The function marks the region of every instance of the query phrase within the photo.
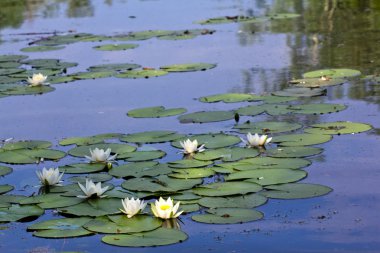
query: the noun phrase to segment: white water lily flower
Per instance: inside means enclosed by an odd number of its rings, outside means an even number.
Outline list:
[[[62,181],[61,180],[62,177],[64,173],[60,173],[58,168],[48,168],[50,169],[43,168],[42,171],[36,171],[36,173],[42,185],[47,186],[55,186],[53,185],[59,186]]]
[[[101,182],[99,182],[96,184],[91,180],[86,179],[86,183],[85,186],[84,186],[78,182],[78,184],[81,189],[84,193],[86,195],[79,195],[76,197],[81,198],[92,198],[97,197],[102,198],[107,196],[102,194],[107,191],[109,187],[110,186],[107,186],[103,188],[101,186]]]
[[[183,149],[182,152],[185,154],[191,154],[197,152],[203,152],[205,150],[204,145],[204,144],[199,147],[198,146],[198,141],[196,140],[190,141],[192,140],[188,139],[184,141],[180,141],[180,145],[181,145]]]
[[[255,147],[264,146],[269,143],[272,139],[272,137],[268,138],[268,136],[266,135],[261,135],[261,136],[256,133],[253,135],[250,133],[248,133],[247,136],[247,141],[242,139],[242,140],[247,146],[251,147]]]
[[[184,211],[181,211],[177,212],[180,204],[179,200],[173,207],[173,201],[170,197],[166,200],[164,200],[161,196],[158,201],[156,199],[155,204],[151,203],[151,209],[154,215],[159,218],[166,219],[177,218]]]
[[[105,152],[104,149],[94,148],[96,149],[92,150],[90,148],[90,152],[91,156],[84,156],[91,162],[99,162],[103,163],[108,162],[113,162],[115,159],[117,155],[117,154],[111,156],[110,153],[111,153],[111,149],[109,147]]]
[[[49,83],[45,83],[45,82],[47,78],[47,76],[42,75],[44,74],[39,73],[37,74],[33,74],[32,78],[28,77],[28,79],[27,80],[30,86],[35,86],[46,85]]]
[[[145,207],[146,207],[147,203],[144,203],[144,201],[137,198],[136,200],[132,197],[131,199],[127,198],[126,197],[123,201],[122,199],[121,201],[124,209],[118,209],[122,212],[126,214],[128,218],[130,218],[139,213],[142,212]]]

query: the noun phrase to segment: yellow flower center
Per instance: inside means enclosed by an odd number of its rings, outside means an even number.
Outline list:
[[[160,209],[165,211],[166,210],[170,208],[172,206],[168,205],[162,205],[161,204]]]

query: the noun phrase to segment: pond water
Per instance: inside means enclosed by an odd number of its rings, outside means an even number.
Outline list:
[[[340,0],[313,1],[309,0],[208,0],[181,1],[175,0],[35,0],[31,1],[1,0],[0,5],[0,54],[23,54],[33,58],[54,58],[69,62],[78,62],[78,66],[68,69],[68,74],[84,71],[91,65],[114,63],[135,63],[147,68],[158,68],[165,65],[200,62],[217,64],[216,68],[204,71],[177,73],[146,79],[100,78],[53,85],[56,91],[40,95],[0,97],[0,141],[11,137],[15,140],[44,140],[52,142],[55,149],[66,151],[72,147],[57,146],[62,138],[110,133],[130,134],[143,131],[172,130],[185,134],[229,132],[235,124],[233,120],[201,124],[181,124],[176,117],[142,119],[127,117],[126,113],[132,109],[162,105],[168,108],[184,107],[189,112],[209,110],[232,110],[250,103],[199,103],[199,97],[225,93],[243,93],[266,94],[288,88],[290,80],[301,78],[303,73],[324,68],[346,68],[360,70],[363,76],[380,74],[379,24],[380,1]],[[7,252],[125,252],[192,252],[196,250],[200,252],[380,252],[380,222],[377,215],[380,208],[379,132],[380,84],[361,80],[346,81],[343,85],[328,87],[326,96],[302,99],[306,103],[333,103],[346,105],[347,109],[337,113],[319,115],[241,116],[240,123],[247,121],[282,121],[297,122],[307,126],[320,122],[343,121],[361,122],[372,125],[373,129],[363,133],[334,136],[332,141],[316,146],[323,148],[323,153],[308,158],[313,164],[305,169],[309,175],[302,182],[320,184],[330,187],[334,190],[326,196],[308,199],[288,200],[269,199],[268,203],[255,209],[265,213],[262,220],[240,224],[216,225],[197,223],[191,220],[191,215],[183,215],[181,228],[190,238],[181,243],[162,247],[130,248],[114,247],[101,242],[101,235],[69,239],[45,239],[35,237],[25,229],[34,222],[62,216],[52,211],[32,222],[16,222],[0,224],[0,252]],[[109,43],[104,41],[71,43],[61,50],[45,52],[20,52],[31,43],[54,34],[87,33],[110,36],[148,30],[182,30],[186,29],[208,29],[216,32],[185,40],[169,40],[153,39],[125,42],[138,44],[138,48],[122,51],[97,51],[92,47]],[[62,162],[46,161],[42,164],[12,165],[13,173],[0,179],[0,184],[10,184],[16,188],[10,193],[28,196],[37,191],[38,180],[34,172],[45,167],[60,166],[78,160],[66,156]],[[241,15],[250,16],[262,16],[271,13],[299,13],[301,17],[254,23],[236,23],[201,25],[195,22],[209,18]],[[177,150],[166,143],[151,146],[165,150],[167,154],[161,161],[166,162],[182,159]]]

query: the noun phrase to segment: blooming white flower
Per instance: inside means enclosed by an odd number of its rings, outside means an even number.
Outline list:
[[[91,180],[86,179],[86,183],[85,186],[84,186],[78,182],[78,184],[81,189],[84,193],[86,195],[79,195],[76,197],[81,198],[90,198],[97,197],[102,198],[107,196],[105,195],[101,195],[108,190],[109,186],[107,186],[103,188],[101,186],[101,182],[99,182],[96,184]]]
[[[261,136],[256,133],[253,135],[250,133],[248,133],[247,136],[247,141],[242,139],[242,140],[247,146],[251,147],[255,147],[264,146],[269,143],[272,139],[272,137],[268,138],[268,136],[266,135],[261,135]]]
[[[36,171],[36,173],[42,185],[47,186],[60,185],[61,179],[64,173],[60,173],[58,168],[48,168],[50,169],[43,168],[42,171]]]
[[[156,199],[155,204],[151,203],[151,209],[153,213],[156,217],[164,219],[177,218],[184,211],[181,211],[177,212],[180,204],[179,200],[173,207],[173,201],[170,197],[166,200],[164,200],[161,196],[158,201]]]
[[[192,140],[188,139],[184,141],[180,141],[180,145],[181,145],[183,149],[182,152],[185,154],[191,154],[197,152],[203,152],[205,150],[204,145],[204,144],[199,147],[198,146],[198,141],[196,140],[190,141]]]
[[[144,203],[144,201],[137,198],[136,200],[132,197],[131,199],[127,198],[126,198],[123,200],[121,200],[122,204],[124,209],[118,209],[122,212],[126,214],[129,219],[140,212],[142,212],[145,207],[146,207],[147,203]]]
[[[94,148],[96,149],[92,150],[90,148],[90,152],[91,156],[84,156],[91,162],[99,162],[103,163],[108,162],[113,162],[115,159],[117,155],[117,154],[111,156],[110,153],[111,153],[111,149],[109,147],[105,152],[104,149]]]
[[[47,78],[47,76],[42,75],[44,74],[39,73],[37,74],[33,74],[32,78],[28,77],[28,79],[27,80],[30,86],[35,86],[46,85],[49,83],[45,83],[45,82]]]

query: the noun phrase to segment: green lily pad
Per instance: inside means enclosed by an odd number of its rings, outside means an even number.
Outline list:
[[[325,76],[329,78],[349,78],[356,77],[361,75],[361,72],[357,70],[349,69],[325,69],[323,70],[318,70],[305,73],[303,75],[304,78],[319,78],[323,76]]]
[[[157,246],[168,245],[182,242],[187,239],[187,235],[183,232],[179,230],[166,228],[159,228],[152,231],[141,233],[128,234],[116,235],[107,235],[102,238],[102,242],[112,245],[116,246],[129,247],[142,247]]]
[[[198,203],[204,207],[213,208],[252,208],[263,205],[267,202],[267,198],[262,196],[263,195],[255,194],[250,194],[246,195],[239,196],[223,197],[204,197],[200,199],[199,199]]]
[[[60,50],[66,47],[62,46],[30,46],[32,47],[27,47],[20,49],[20,51],[25,52],[44,52],[51,51]]]
[[[291,80],[289,83],[297,87],[315,88],[331,86],[339,85],[344,83],[346,81],[343,79],[337,78],[333,78],[324,77],[320,78],[313,78],[297,79]]]
[[[163,157],[167,154],[166,153],[160,150],[154,150],[150,151],[137,151],[129,153],[126,153],[117,157],[120,159],[123,159],[130,162],[136,162],[153,160],[162,158]]]
[[[344,110],[346,107],[345,105],[335,104],[305,104],[301,105],[290,105],[286,108],[293,113],[306,114],[321,114],[337,112]]]
[[[149,131],[145,132],[142,132],[131,134],[126,135],[119,139],[122,141],[136,143],[158,143],[172,141],[179,139],[184,137],[184,135],[178,134],[174,131]]]
[[[0,177],[3,176],[7,175],[11,173],[12,173],[13,169],[9,167],[1,166],[0,167]]]
[[[15,86],[4,91],[1,92],[5,95],[34,95],[46,93],[51,92],[55,90],[55,88],[49,86],[43,85],[45,86],[24,86],[18,85],[20,86]]]
[[[134,78],[132,79],[141,78],[145,78],[156,77],[166,75],[168,74],[168,72],[163,70],[149,69],[144,69],[142,70],[131,70],[123,72],[119,74],[115,75],[115,77],[122,78]]]
[[[249,170],[232,173],[225,177],[226,181],[237,180],[248,179],[245,181],[256,183],[263,186],[270,185],[288,183],[299,181],[307,176],[306,172],[302,170],[286,169],[256,169],[254,170]]]
[[[12,186],[7,184],[5,185],[0,185],[0,194],[3,194],[13,190],[15,188]]]
[[[211,150],[207,150],[203,152],[199,153],[196,153],[193,157],[198,160],[205,161],[209,161],[221,159],[221,160],[226,162],[231,161],[235,161],[240,160],[244,158],[248,158],[255,157],[259,155],[259,151],[256,149],[250,149],[239,147],[233,147],[231,148],[224,148]]]
[[[154,37],[163,36],[167,35],[172,33],[172,31],[160,30],[149,30],[145,31],[131,32],[125,35],[120,35],[114,36],[111,38],[115,40],[126,41],[131,41],[129,40],[136,41],[150,39]]]
[[[298,99],[298,97],[296,97],[288,96],[290,97],[282,96],[265,95],[260,98],[267,104],[276,104],[289,102],[294,101]]]
[[[147,162],[138,162],[125,164],[118,166],[114,166],[109,172],[109,174],[115,177],[136,177],[149,176],[152,172],[154,176],[156,172],[160,173],[154,169],[158,163],[159,162],[149,161]],[[161,167],[159,170],[160,171]]]
[[[186,72],[199,71],[203,71],[214,68],[218,65],[217,64],[201,63],[191,63],[187,64],[178,64],[163,66],[159,68],[168,72]]]
[[[74,183],[78,183],[79,182],[83,184],[84,185],[86,181],[86,180],[90,180],[94,182],[95,183],[100,182],[104,182],[108,181],[112,179],[112,176],[108,174],[100,173],[96,173],[98,174],[91,174],[84,176],[78,176],[70,177],[69,180]]]
[[[236,112],[237,113],[240,115],[249,116],[253,116],[258,115],[264,113],[266,108],[260,105],[251,105],[243,107],[237,109]]]
[[[306,128],[304,131],[311,134],[323,134],[327,135],[336,134],[338,135],[343,134],[351,134],[364,132],[369,130],[373,128],[370,125],[361,123],[339,121],[337,122],[330,122],[311,125],[311,128]]]
[[[59,144],[64,146],[69,145],[77,144],[78,146],[95,144],[99,143],[103,143],[105,140],[110,139],[118,138],[122,136],[122,134],[114,133],[109,133],[107,134],[101,134],[92,136],[84,137],[76,137],[66,138],[60,141]]]
[[[40,216],[44,213],[43,209],[37,206],[33,205],[22,205],[24,206],[16,205],[12,205],[12,206],[5,208],[0,208],[0,222],[12,222],[21,220],[25,218],[32,217],[36,217]]]
[[[326,94],[326,89],[320,88],[309,88],[301,87],[297,87],[295,88],[287,88],[283,90],[274,92],[272,94],[276,96],[284,96],[303,97],[309,97],[322,96]]]
[[[98,144],[88,145],[76,147],[72,149],[69,150],[68,153],[73,156],[80,157],[89,156],[90,154],[90,149],[93,150],[96,148],[105,150],[109,148],[111,149],[111,154],[116,154],[116,153],[121,155],[125,153],[132,152],[136,150],[136,147],[131,146],[126,144],[108,143],[100,143]]]
[[[20,204],[24,205],[27,204],[36,204],[40,207],[44,209],[52,209],[70,206],[78,204],[84,201],[84,200],[79,198],[73,197],[66,197],[59,194],[53,193],[48,193],[50,194],[39,195],[26,198],[20,201]]]
[[[217,164],[217,166],[224,168],[236,170],[240,171],[260,169],[298,169],[309,166],[311,162],[305,159],[297,158],[285,158],[263,157],[255,157],[257,158],[246,159],[231,163],[227,163]]]
[[[138,44],[105,44],[107,45],[102,45],[93,47],[94,49],[102,51],[117,51],[124,50],[133,49],[139,46]]]
[[[45,149],[51,147],[52,143],[47,141],[33,140],[26,140],[28,141],[23,141],[11,142],[4,144],[1,150],[8,150],[27,149]]]
[[[266,122],[245,122],[245,123],[234,126],[234,129],[238,129],[240,133],[247,133],[249,132],[253,134],[254,133],[263,134],[276,133],[292,131],[296,130],[302,127],[303,126],[297,123],[279,122],[274,122],[268,121]]]
[[[203,178],[212,176],[216,173],[214,171],[208,168],[190,168],[188,169],[175,169],[172,174],[168,174],[169,177],[184,179]]]
[[[21,63],[17,62],[0,62],[0,68],[14,68],[12,69],[19,68],[21,65]]]
[[[255,183],[245,182],[224,182],[222,183],[213,183],[205,185],[202,185],[198,187],[193,189],[193,192],[198,195],[203,196],[214,197],[223,196],[238,195],[242,195],[248,193],[258,192],[262,190],[261,186]]]
[[[71,82],[75,80],[75,78],[71,76],[51,76],[47,79],[49,83],[49,84],[53,85],[54,84],[66,83]]]
[[[293,183],[289,183],[291,184],[276,185],[264,187],[269,191],[262,192],[261,194],[269,198],[282,199],[292,199],[309,198],[321,196],[331,193],[332,189],[326,186],[315,184]]]
[[[291,146],[289,147],[282,147],[266,150],[266,154],[271,157],[284,158],[299,158],[316,155],[322,153],[324,149],[320,148],[313,147],[295,146]]]
[[[0,76],[6,76],[15,74],[20,73],[25,71],[24,69],[18,68],[3,68],[5,69],[0,69]]]
[[[199,21],[197,23],[202,25],[215,24],[235,23],[252,23],[261,22],[265,21],[265,19],[260,17],[258,18],[250,16],[247,16],[240,15],[236,16],[229,16],[217,17]]]
[[[185,113],[187,110],[184,108],[173,108],[167,109],[163,106],[156,106],[154,107],[149,107],[131,110],[126,114],[130,117],[137,118],[157,118],[164,117],[173,116]]]
[[[114,72],[110,71],[101,71],[99,72],[82,72],[74,73],[69,76],[73,77],[76,81],[77,80],[94,79],[110,77],[114,75]]]
[[[177,192],[177,191],[190,189],[199,184],[202,183],[202,179],[177,179],[168,177],[164,175],[161,175],[155,178],[135,178],[127,180],[122,183],[122,187],[127,190],[133,191],[156,192]]]
[[[74,164],[73,164],[62,166],[59,167],[60,172],[63,172],[67,174],[79,174],[90,173],[99,172],[104,170],[106,165],[101,163],[76,163]]]
[[[18,62],[27,58],[29,57],[26,55],[0,55],[0,62]]]
[[[217,208],[215,209],[211,209],[207,210],[208,214],[193,215],[192,218],[195,221],[203,223],[216,224],[232,224],[248,222],[259,220],[263,218],[263,213],[255,210],[250,209],[238,208]]]
[[[162,222],[160,219],[144,215],[136,215],[128,219],[126,215],[115,215],[113,216],[109,216],[109,218],[105,217],[99,217],[86,223],[83,227],[88,230],[93,232],[111,234],[118,234],[135,233],[149,231],[156,229],[161,226]]]
[[[61,213],[65,214],[69,214],[77,216],[90,216],[95,217],[120,213],[121,204],[120,199],[116,198],[99,198],[97,199],[89,199],[76,205],[60,208],[57,210]]]
[[[186,139],[190,139],[191,141],[196,140],[197,140],[199,145],[203,145],[204,144],[206,149],[222,148],[225,147],[231,146],[241,142],[241,139],[235,136],[225,134],[218,133],[214,134],[204,134],[194,135],[187,137],[181,139],[171,143],[171,145],[177,148],[181,148],[182,150],[182,146],[180,145],[180,141],[185,141]]]
[[[198,99],[200,102],[211,103],[220,102],[231,103],[251,101],[256,101],[261,100],[259,96],[253,94],[237,93],[227,93],[223,94],[220,94],[202,97]]]
[[[277,143],[281,146],[300,146],[315,145],[324,143],[329,141],[333,138],[329,135],[315,134],[292,134],[288,135],[285,135],[275,136],[272,141],[273,143]]]
[[[137,64],[127,63],[115,63],[111,64],[103,64],[91,66],[87,69],[92,72],[113,71],[125,71],[132,70],[138,68],[142,67],[141,66]]]
[[[234,112],[230,111],[199,111],[201,112],[196,112],[182,115],[178,117],[181,123],[203,123],[216,122],[230,120],[234,118],[235,114]]]
[[[0,205],[5,204],[9,204],[9,205],[5,206],[6,207],[10,207],[11,204],[19,204],[21,200],[25,199],[26,196],[20,195],[6,194],[2,194],[4,195],[0,195]]]
[[[193,159],[184,159],[186,160],[182,160],[172,161],[168,163],[169,167],[176,168],[194,168],[205,167],[212,164],[212,162],[208,161],[201,161]]]
[[[93,234],[93,232],[87,230],[81,227],[92,219],[90,218],[82,217],[80,218],[63,218],[45,221],[40,222],[32,225],[28,227],[28,230],[35,231],[33,234],[34,236],[46,238],[67,238],[84,236]]]
[[[66,156],[66,153],[61,151],[48,149],[24,149],[6,150],[0,149],[0,161],[5,163],[16,164],[23,164],[34,163],[42,158],[46,160],[58,160]]]

